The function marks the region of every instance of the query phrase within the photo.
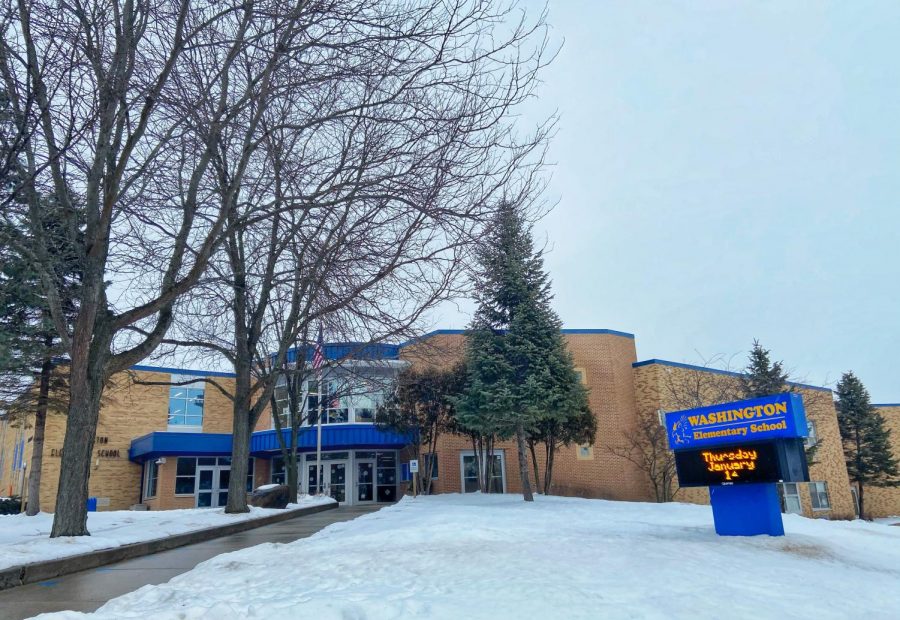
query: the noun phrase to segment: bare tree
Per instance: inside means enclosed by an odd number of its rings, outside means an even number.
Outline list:
[[[325,320],[333,333],[353,333],[363,343],[417,334],[427,310],[462,291],[469,249],[503,195],[514,195],[522,205],[539,194],[543,149],[551,123],[520,139],[509,114],[532,94],[538,72],[546,63],[542,16],[533,22],[509,21],[513,13],[484,2],[371,3],[359,1],[305,7],[303,44],[272,77],[265,109],[255,100],[259,120],[256,140],[221,141],[214,164],[218,173],[214,194],[230,197],[226,242],[211,264],[212,277],[196,291],[172,344],[201,347],[225,357],[234,368],[233,453],[228,512],[247,511],[242,485],[252,431],[271,399],[288,351],[313,322]],[[219,307],[229,308],[228,316],[213,317]],[[283,312],[272,312],[276,298]]]
[[[71,361],[68,419],[52,536],[86,535],[89,468],[103,388],[109,377],[152,354],[172,324],[174,303],[199,281],[233,219],[231,195],[216,195],[219,149],[223,136],[255,135],[245,123],[245,113],[265,91],[266,78],[284,61],[297,26],[300,5],[275,2],[189,2],[185,0],[160,3],[95,1],[66,3],[11,1],[3,3],[0,70],[18,125],[23,157],[10,163],[21,181],[14,193],[23,200],[6,204],[2,215],[11,225],[28,228],[36,243],[20,248],[38,267],[55,328]],[[51,195],[65,213],[62,223],[79,255],[81,277],[74,320],[66,320],[41,217],[41,194]],[[257,55],[255,64],[239,63],[251,48]],[[280,45],[265,45],[274,35]]]

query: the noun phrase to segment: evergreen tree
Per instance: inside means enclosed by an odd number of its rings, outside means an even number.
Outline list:
[[[782,361],[772,362],[770,356],[770,351],[762,347],[758,340],[754,340],[753,347],[750,353],[748,364],[741,379],[744,395],[748,399],[773,395],[789,391],[788,380],[788,375],[784,370]]]
[[[748,364],[741,379],[743,397],[748,399],[756,398],[794,391],[794,387],[789,382],[789,375],[784,369],[782,361],[772,362],[770,351],[762,347],[758,340],[754,340],[752,349],[749,356]],[[815,464],[815,457],[818,447],[818,441],[805,449],[805,455],[809,465]]]
[[[588,409],[586,391],[579,381],[560,332],[561,322],[550,306],[552,298],[549,279],[544,270],[542,253],[534,249],[530,228],[514,205],[501,206],[493,226],[478,253],[479,267],[475,275],[477,309],[470,328],[467,355],[467,384],[457,402],[457,421],[462,430],[472,437],[480,468],[481,490],[490,490],[491,469],[494,465],[493,444],[496,439],[516,438],[519,466],[525,500],[532,500],[525,443],[532,434],[537,435],[540,424],[554,419],[563,424],[583,424],[583,415]],[[555,451],[556,440],[567,433],[558,429],[552,437]]]
[[[48,409],[63,409],[50,393],[64,389],[67,373],[54,372],[54,358],[62,353],[50,317],[49,308],[33,256],[28,256],[34,247],[31,231],[23,225],[19,227],[5,219],[0,227],[0,407],[7,415],[24,416],[34,413],[31,462],[29,468],[27,497],[27,515],[34,516],[41,510],[39,493],[42,465],[44,433]],[[54,274],[66,298],[62,300],[63,310],[72,315],[75,311],[73,300],[79,272],[79,259],[72,249],[69,233],[62,222],[69,222],[53,199],[41,198],[42,224],[47,240],[46,248],[54,257],[58,272]],[[0,157],[0,205],[21,204],[22,166],[20,160],[22,140],[5,92],[0,90],[0,132],[3,136]],[[37,382],[36,391],[29,384]]]
[[[860,518],[865,518],[864,497],[864,487],[869,486],[900,486],[900,475],[897,458],[892,454],[889,439],[890,431],[885,427],[883,418],[871,404],[868,392],[859,378],[850,371],[843,375],[836,388],[838,421],[842,440],[846,464],[850,479],[857,487]]]

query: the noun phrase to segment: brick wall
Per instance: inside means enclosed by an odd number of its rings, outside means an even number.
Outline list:
[[[650,497],[647,485],[640,471],[630,463],[608,451],[606,447],[621,444],[624,434],[634,425],[636,408],[632,366],[636,356],[633,338],[606,333],[584,333],[580,334],[565,334],[566,343],[573,356],[576,368],[582,371],[589,394],[589,403],[598,421],[598,430],[590,458],[578,459],[576,446],[564,446],[555,455],[553,493],[562,495],[629,500],[646,500]],[[404,348],[402,356],[413,363],[447,367],[464,356],[465,336],[461,334],[439,334],[420,343]],[[434,482],[436,492],[458,492],[462,489],[460,453],[472,450],[471,442],[465,437],[445,435],[439,441],[437,449],[440,478]],[[497,444],[497,449],[505,453],[507,492],[522,492],[515,442],[508,441]],[[539,454],[539,466],[543,473],[544,457]],[[533,471],[529,457],[529,472]]]
[[[741,398],[738,378],[732,375],[703,370],[660,364],[651,364],[635,368],[635,385],[639,410],[642,415],[654,415],[657,410],[671,411],[691,407],[709,405]],[[831,508],[827,510],[812,510],[808,484],[799,484],[800,496],[804,514],[808,516],[846,519],[855,517],[855,512],[841,446],[836,414],[831,391],[826,389],[798,388],[803,398],[808,418],[816,424],[819,440],[813,463],[810,464],[810,481],[827,481]],[[709,496],[707,488],[687,488],[677,490],[675,500],[696,503],[709,503]]]
[[[130,371],[116,375],[104,392],[92,459],[89,495],[100,499],[98,510],[126,509],[140,500],[141,478],[141,466],[128,460],[128,450],[133,439],[154,431],[165,431],[167,427],[169,400],[169,385],[145,385],[140,382],[168,382],[172,376],[166,372],[143,371]],[[41,508],[48,513],[54,511],[57,492],[62,449],[66,425],[65,415],[51,412],[47,421],[42,471]],[[212,386],[206,386],[203,427],[204,432],[231,432],[231,401]],[[175,498],[173,507],[184,507],[189,499]],[[216,378],[226,390],[231,387],[229,378]],[[26,456],[30,459],[30,441]],[[170,480],[174,486],[174,472]],[[175,467],[168,463],[163,467]],[[161,471],[160,484],[164,480]]]
[[[864,490],[864,509],[868,517],[875,518],[894,516],[900,516],[900,486],[890,487],[884,487],[866,486]],[[890,433],[890,440],[893,454],[895,458],[900,459],[900,404],[890,406],[878,406],[877,410],[881,414]]]

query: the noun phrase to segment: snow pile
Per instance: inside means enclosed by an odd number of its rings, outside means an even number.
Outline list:
[[[722,538],[714,535],[710,507],[681,504],[663,505],[547,497],[527,506],[518,496],[444,495],[413,499],[351,521],[330,526],[313,537],[285,545],[267,544],[218,556],[162,585],[145,587],[105,604],[94,617],[115,619],[294,618],[381,620],[390,618],[467,619],[725,618],[734,619],[839,618],[900,619],[900,528],[861,522],[827,522],[786,515],[787,537]],[[82,618],[82,613],[66,612],[41,618]]]
[[[49,538],[53,518],[53,514],[43,513],[30,518],[23,514],[9,515],[0,515],[0,569],[41,561],[50,560],[133,543],[146,541],[227,524],[264,517],[283,512],[277,509],[266,509],[251,507],[251,512],[233,515],[224,513],[224,508],[159,511],[113,511],[88,513],[88,529],[92,536]],[[288,509],[333,502],[331,498],[306,497],[301,499],[300,503],[289,505]]]

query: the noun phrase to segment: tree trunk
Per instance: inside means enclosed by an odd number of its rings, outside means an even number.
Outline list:
[[[36,516],[40,511],[40,494],[41,474],[49,391],[50,377],[52,370],[52,361],[49,357],[43,360],[41,368],[38,399],[35,414],[32,453],[28,482],[26,516]],[[52,343],[52,338],[49,338],[48,348]]]
[[[556,447],[555,440],[551,435],[546,446],[546,459],[544,483],[544,493],[550,496],[552,487],[552,475],[555,458]]]
[[[859,518],[863,520],[867,518],[865,517],[864,504],[864,491],[862,482],[858,481],[857,484],[858,495],[859,513]]]
[[[296,448],[295,445],[285,461],[286,473],[286,482],[289,488],[289,499],[290,503],[297,503],[298,499],[299,477],[298,473]]]
[[[535,490],[539,493],[545,492],[540,488],[539,483],[540,479],[539,474],[539,469],[538,462],[536,456],[535,444],[532,440],[528,440],[528,445],[531,456],[534,473],[535,486]]]
[[[250,512],[247,502],[246,486],[247,468],[251,431],[250,398],[250,366],[236,363],[235,392],[233,407],[233,422],[231,464],[227,504],[225,512],[229,514]]]
[[[87,526],[87,503],[89,492],[90,469],[102,394],[105,380],[104,369],[109,349],[109,340],[95,333],[94,341],[87,346],[73,346],[72,352],[67,428],[64,441],[55,512],[50,538],[65,536],[90,536]]]
[[[527,502],[533,502],[534,500],[529,479],[525,442],[525,433],[521,426],[516,429],[517,448],[520,474],[522,481],[523,499]]]

